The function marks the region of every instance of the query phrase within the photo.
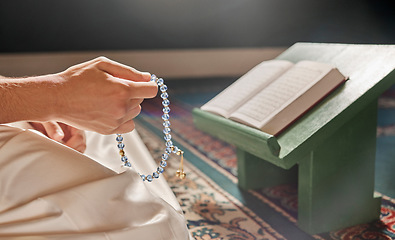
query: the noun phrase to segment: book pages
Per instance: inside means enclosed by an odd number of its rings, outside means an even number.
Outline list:
[[[201,109],[207,111],[222,115],[227,118],[229,117],[231,113],[237,109],[249,99],[267,86],[293,65],[293,63],[282,60],[272,60],[270,61],[266,61],[261,63],[252,69],[223,91],[207,103],[201,107]]]
[[[327,74],[333,67],[329,65],[307,61],[302,61],[297,64],[286,72],[243,105],[230,116],[230,118],[244,123],[257,128],[262,128],[264,124],[268,122],[275,115],[288,105],[290,103],[300,96]]]

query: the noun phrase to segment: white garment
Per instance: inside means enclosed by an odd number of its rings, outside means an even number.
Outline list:
[[[94,133],[87,132],[87,149],[85,155],[58,143],[34,131],[0,125],[0,239],[53,239],[98,240],[102,239],[111,240],[119,239],[170,240],[186,240],[190,238],[180,206],[164,178],[155,179],[152,183],[143,182],[136,171],[128,168],[120,167],[120,159],[116,145],[115,136],[105,136]],[[134,168],[144,173],[152,173],[157,167],[137,133],[134,131],[129,134],[124,134],[125,151]]]

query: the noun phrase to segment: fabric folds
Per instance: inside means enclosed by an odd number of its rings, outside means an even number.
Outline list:
[[[136,171],[143,172],[154,171],[157,167],[141,140],[135,131],[129,134],[124,135],[125,149],[127,154],[133,165],[133,169],[121,167],[118,153],[116,147],[115,136],[105,136],[87,131],[87,149],[86,154],[82,154],[56,142],[34,131],[4,125],[0,125],[0,239],[76,239],[86,240],[93,239],[97,240],[104,239],[108,240],[123,239],[184,240],[190,238],[181,209],[165,180],[160,178],[151,183],[144,183]]]

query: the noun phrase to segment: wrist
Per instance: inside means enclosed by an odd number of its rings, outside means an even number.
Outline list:
[[[34,77],[34,83],[33,88],[31,94],[27,99],[29,102],[29,99],[35,99],[33,109],[37,109],[37,112],[33,114],[40,119],[38,121],[58,121],[62,115],[61,110],[65,107],[60,103],[62,103],[60,93],[61,93],[60,89],[63,83],[63,77],[59,74],[52,74],[36,77]]]
[[[0,92],[1,90],[0,98],[1,112],[0,123],[6,123],[20,121],[49,121],[57,117],[56,104],[57,100],[56,95],[56,86],[60,79],[56,74],[48,75],[35,77],[19,78],[2,78],[0,82]]]

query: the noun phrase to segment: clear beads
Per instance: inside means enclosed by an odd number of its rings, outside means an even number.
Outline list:
[[[172,153],[172,149],[168,147],[168,148],[165,149],[165,151],[167,154],[171,154]]]
[[[170,117],[168,113],[167,115],[166,113],[162,115],[162,119],[165,121],[169,120]]]
[[[147,174],[146,179],[148,182],[152,182],[153,178],[152,179],[152,175],[148,175]]]
[[[161,78],[157,79],[155,75],[152,75],[151,78],[151,81],[156,81],[156,82],[158,86],[162,86],[164,84],[164,80]],[[152,77],[152,76],[154,76],[154,80]]]
[[[171,134],[167,134],[164,136],[164,140],[167,141],[171,140],[172,136],[171,138]]]
[[[167,140],[165,144],[166,146],[167,147],[171,147],[169,148],[173,147],[173,142],[171,140]]]
[[[167,166],[167,162],[164,160],[162,160],[160,164],[161,167],[164,168]]]
[[[162,103],[163,107],[162,112],[163,110],[162,120],[164,121],[163,124],[164,129],[163,130],[165,142],[165,153],[163,153],[161,157],[161,161],[159,167],[152,174],[148,175],[140,174],[141,180],[151,182],[158,177],[164,172],[164,168],[167,167],[167,162],[169,155],[173,153],[177,155],[181,155],[181,168],[178,170],[176,175],[180,177],[181,179],[185,178],[185,174],[182,168],[183,153],[178,147],[173,145],[171,138],[170,131],[171,133],[170,124],[169,118],[170,119],[169,111],[170,113],[170,102],[168,99],[167,87],[164,83],[164,81],[162,78],[158,78],[154,75],[151,75],[151,81],[156,82],[161,92]],[[131,167],[131,163],[129,162],[127,157],[124,151],[125,144],[121,141],[123,141],[123,137],[119,134],[117,134],[116,140],[118,143],[118,147],[121,158],[123,165],[127,167]],[[180,170],[181,172],[181,177],[180,176]]]
[[[163,130],[164,135],[165,134],[169,134],[171,131],[172,130],[168,127],[165,127]]]
[[[168,114],[170,112],[170,108],[168,107],[164,107],[163,109],[163,113]]]
[[[123,137],[119,135],[116,137],[116,141],[118,142],[122,142],[123,141]]]
[[[162,160],[165,160],[165,162],[168,158],[170,156],[166,153],[162,154]]]
[[[162,100],[163,99],[167,99],[168,97],[168,93],[167,92],[163,92],[161,95]]]
[[[116,141],[118,142],[117,146],[119,150],[119,153],[121,157],[121,160],[124,164],[124,166],[131,167],[131,163],[128,160],[127,156],[125,155],[124,148],[125,146],[123,142],[121,141],[123,141],[123,137],[119,134],[117,134]]]
[[[170,125],[170,121],[166,120],[164,120],[163,125],[165,127],[170,127],[171,123]]]
[[[167,88],[167,86],[166,85],[162,85],[160,88],[161,92],[166,92]]]
[[[121,149],[123,149],[125,145],[121,142],[118,143],[118,148]]]
[[[162,101],[162,105],[165,107],[169,106],[170,105],[170,101],[167,99],[166,99]]]

